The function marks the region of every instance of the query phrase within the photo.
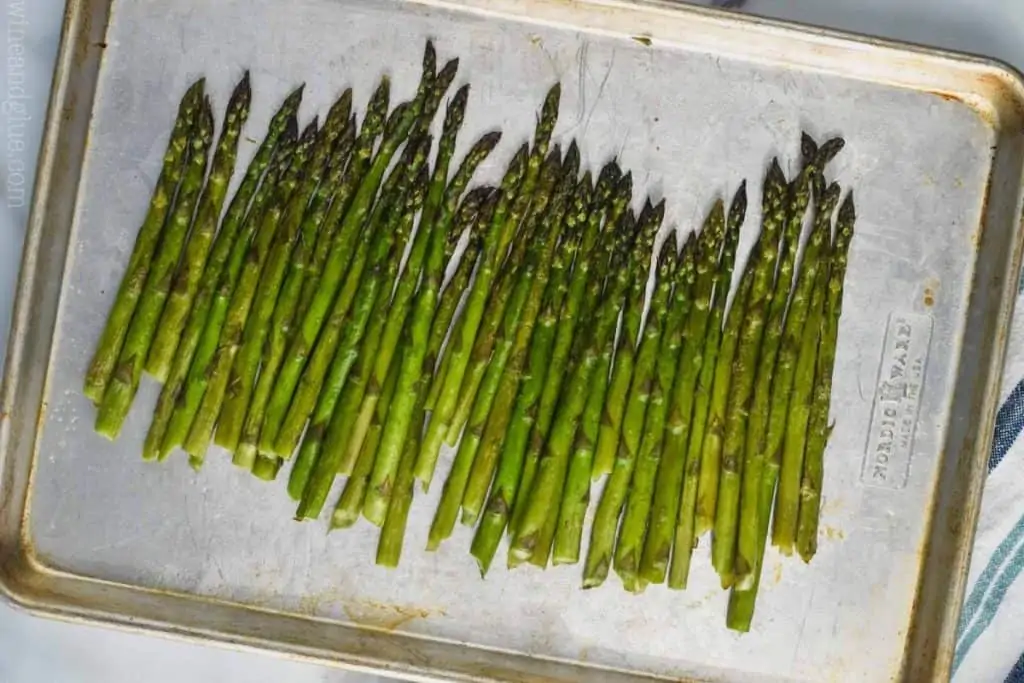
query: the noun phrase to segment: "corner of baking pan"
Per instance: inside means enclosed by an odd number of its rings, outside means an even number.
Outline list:
[[[100,66],[111,0],[67,0],[35,179],[35,186],[26,230],[6,358],[0,382],[0,596],[15,606],[32,611],[52,611],[52,597],[47,587],[47,571],[35,556],[25,519],[29,503],[36,436],[45,414],[46,372],[53,333],[62,272],[75,208],[66,198],[76,196],[94,92]]]

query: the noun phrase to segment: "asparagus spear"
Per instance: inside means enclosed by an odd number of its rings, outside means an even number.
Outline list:
[[[436,403],[423,443],[416,467],[416,478],[426,486],[430,484],[442,443],[446,436],[457,406],[465,373],[487,303],[494,270],[484,270],[473,286],[466,309],[451,337],[449,356],[442,386],[438,391]],[[542,162],[546,158],[551,134],[557,120],[560,97],[560,85],[556,83],[548,92],[536,128],[533,147],[521,188],[501,232],[509,241],[519,220],[526,212],[526,206],[531,200]],[[498,255],[504,255],[504,251],[499,244]]]
[[[473,472],[476,456],[495,397],[504,382],[519,384],[516,363],[516,347],[528,343],[548,275],[548,270],[562,227],[562,215],[575,184],[579,161],[578,149],[573,145],[562,164],[557,147],[548,158],[550,162],[544,172],[554,185],[549,214],[535,213],[529,241],[531,245],[521,268],[507,271],[510,292],[500,328],[495,330],[494,350],[487,363],[486,371],[474,400],[466,435],[463,439],[445,483],[441,499],[432,524],[428,540],[428,550],[435,550],[442,541],[451,535],[466,488]],[[489,473],[477,469],[475,486],[483,488],[482,499],[490,482]]]
[[[211,367],[204,379],[206,387],[183,445],[193,466],[197,468],[202,465],[217,422],[233,364],[239,350],[257,288],[289,199],[296,188],[317,136],[317,122],[315,118],[301,136],[292,160],[292,164],[275,191],[275,197],[264,213],[232,295]]]
[[[722,285],[721,296],[716,296],[716,308],[719,320],[725,318],[724,329],[719,330],[718,339],[709,339],[707,344],[712,350],[715,363],[711,393],[707,413],[704,437],[701,446],[701,469],[698,483],[697,506],[694,537],[698,538],[713,527],[716,512],[720,473],[720,465],[726,406],[730,387],[735,352],[739,339],[739,330],[743,320],[742,313],[749,290],[750,280],[741,280],[730,310],[737,312],[726,317],[726,305],[736,258],[735,247],[741,227],[745,219],[747,204],[746,186],[745,181],[731,204],[728,220],[727,234],[734,235],[733,251],[724,251],[720,260],[720,270],[727,270],[727,276],[715,284]]]
[[[576,228],[582,235],[575,246],[569,241],[562,257],[569,262],[557,266],[565,269],[561,277],[553,276],[544,296],[544,306],[538,318],[530,345],[527,367],[509,417],[506,433],[492,447],[501,449],[498,467],[484,513],[472,542],[471,553],[477,560],[482,575],[486,575],[510,516],[518,491],[528,439],[536,418],[537,410],[548,372],[562,372],[568,356],[567,352],[556,357],[554,353],[561,320],[577,317],[585,289],[591,258],[599,238],[603,213],[620,175],[619,167],[613,161],[603,168],[595,188],[582,190],[577,196],[576,211],[582,220]],[[482,448],[491,448],[486,438]],[[590,195],[589,202],[582,202],[586,194]]]
[[[355,122],[350,118],[337,149],[333,152],[324,172],[326,176],[314,192],[311,202],[302,220],[298,241],[293,252],[288,274],[281,288],[271,321],[268,340],[263,352],[259,375],[252,396],[233,461],[241,467],[249,467],[257,474],[258,443],[260,430],[264,420],[267,406],[285,351],[294,331],[293,323],[301,313],[298,309],[302,286],[307,279],[306,274],[313,246],[322,227],[328,210],[328,195],[340,180],[355,137]],[[260,467],[260,472],[271,471],[276,475],[277,467],[267,470],[269,462]],[[264,459],[276,461],[278,457],[268,453]]]
[[[208,178],[199,201],[195,219],[182,260],[182,265],[176,276],[158,325],[144,369],[163,383],[167,380],[177,346],[197,292],[207,262],[230,179],[234,169],[240,133],[249,115],[251,92],[249,74],[247,70],[231,95],[225,115],[221,134],[211,164]]]
[[[247,241],[243,228],[252,203],[252,212],[258,212],[255,199],[260,182],[272,160],[280,157],[291,145],[290,140],[294,140],[295,113],[301,100],[302,86],[289,95],[271,120],[267,134],[249,165],[245,175],[226,213],[203,272],[186,325],[176,349],[172,366],[161,391],[143,449],[143,456],[147,461],[168,453],[161,450],[161,445],[177,400],[185,381],[214,301],[219,281],[237,241]],[[275,174],[268,173],[267,182]]]
[[[766,433],[773,394],[775,364],[782,335],[784,320],[807,202],[809,184],[798,181],[794,187],[799,196],[795,202],[803,206],[792,206],[793,201],[787,202],[793,210],[788,216],[780,250],[782,254],[777,280],[772,294],[757,373],[756,384],[752,400],[746,447],[747,460],[744,467],[735,572],[737,585],[742,591],[753,588],[758,570],[757,564],[762,556],[759,517],[763,508],[759,500],[767,486],[764,474]],[[807,170],[822,167],[845,144],[841,138],[832,139],[819,151],[824,157],[820,163],[814,158],[820,155],[813,140],[804,134],[802,145]],[[801,186],[805,188],[803,193],[798,192]]]
[[[95,426],[97,432],[112,440],[116,438],[126,417],[138,388],[145,361],[170,289],[181,252],[188,234],[196,202],[202,188],[207,165],[207,154],[213,135],[213,119],[212,108],[208,99],[204,99],[188,155],[186,170],[158,250],[149,270],[145,285],[124,339],[113,374],[108,379],[106,390],[100,403]]]
[[[513,538],[509,553],[509,562],[513,565],[524,560],[546,565],[550,546],[549,537],[545,538],[549,515],[556,509],[569,464],[570,452],[580,416],[585,406],[587,391],[601,345],[614,331],[621,303],[634,274],[628,266],[630,249],[635,238],[635,219],[631,212],[626,212],[610,239],[614,242],[612,261],[609,266],[610,281],[596,309],[596,315],[585,325],[579,346],[581,352],[574,361],[569,380],[562,392],[548,438],[545,444],[518,529],[513,530]],[[592,283],[589,294],[597,298],[598,284]]]
[[[522,459],[521,476],[511,512],[509,531],[513,534],[520,524],[541,452],[547,439],[575,340],[578,321],[588,321],[601,293],[610,262],[611,244],[608,237],[602,237],[593,258],[577,262],[565,311],[559,319],[550,365],[545,375],[532,424],[518,430],[515,424],[509,437],[507,449],[513,459]],[[628,172],[624,177],[613,171],[608,181],[613,187],[610,193],[598,193],[597,199],[600,203],[593,206],[588,222],[597,223],[589,228],[599,232],[601,225],[606,225],[604,235],[613,233],[612,226],[617,226],[632,196],[632,177]]]
[[[328,378],[318,400],[302,450],[312,450],[312,456],[308,456],[312,476],[301,491],[301,501],[296,515],[297,519],[317,517],[324,504],[344,453],[340,448],[321,453],[319,446],[334,412],[338,397],[353,363],[371,312],[378,298],[387,297],[381,291],[386,284],[382,277],[388,260],[399,260],[416,215],[422,206],[427,188],[428,176],[423,166],[430,149],[429,137],[424,137],[408,166],[411,172],[416,172],[411,188],[398,190],[406,197],[404,210],[394,212],[400,215],[395,229],[388,225],[385,229],[386,234],[376,247],[379,252],[371,258],[374,262],[371,270],[364,278],[330,369]],[[299,470],[301,453],[292,474]]]
[[[679,359],[684,340],[682,335],[692,307],[697,253],[696,240],[691,238],[683,246],[675,276],[674,289],[659,348],[647,406],[643,419],[643,430],[635,455],[629,455],[634,462],[627,462],[623,465],[634,468],[631,479],[625,477],[625,472],[616,482],[616,486],[628,488],[629,496],[618,534],[613,566],[628,591],[639,592],[643,587],[639,575],[649,515],[666,432],[666,420],[676,376],[680,369]],[[606,572],[607,559],[598,557],[593,564]],[[624,491],[616,493],[624,496]]]
[[[472,364],[481,370],[472,369],[466,378],[473,378],[471,430],[464,438],[444,484],[443,492],[431,525],[426,549],[435,551],[442,541],[451,536],[489,412],[511,354],[523,309],[534,290],[534,285],[543,278],[544,264],[552,255],[561,227],[560,213],[575,179],[575,168],[579,167],[579,151],[574,149],[563,165],[557,144],[548,156],[540,183],[542,200],[538,202],[538,211],[531,214],[527,231],[529,239],[520,241],[522,246],[529,245],[523,258],[513,254],[490,301],[490,310],[485,313],[494,323],[485,319],[476,345],[484,350],[474,350]],[[545,220],[545,210],[552,195],[552,221]]]
[[[781,463],[772,533],[773,544],[785,555],[792,554],[797,532],[800,482],[802,474],[817,347],[819,312],[815,312],[817,288],[827,285],[828,255],[832,215],[839,198],[840,189],[835,183],[822,192],[823,181],[818,174],[815,180],[815,219],[793,294],[780,352],[778,373],[781,383],[791,379],[780,457],[769,454],[771,464]]]
[[[392,493],[394,480],[417,400],[417,386],[423,373],[431,322],[434,315],[444,270],[445,243],[455,210],[455,198],[451,197],[446,200],[438,219],[440,225],[431,233],[422,279],[408,324],[408,334],[404,340],[401,364],[394,397],[388,415],[363,508],[363,515],[377,526],[383,525]],[[493,189],[480,188],[471,192],[458,210],[471,215],[478,213],[481,202]],[[481,159],[490,153],[489,148]],[[459,224],[469,224],[467,219]]]
[[[730,285],[742,220],[746,207],[745,180],[734,198],[726,229],[724,209],[720,203],[712,214],[712,219],[722,224],[715,229],[724,231],[724,243],[714,271],[714,296],[704,339],[696,342],[702,344],[702,361],[694,392],[694,399],[678,521],[668,582],[669,588],[682,589],[686,587],[693,547],[696,541],[695,529],[696,519],[695,509],[702,466],[701,459],[706,423],[721,337],[721,326]]]
[[[712,545],[712,561],[724,589],[733,585],[740,489],[750,405],[765,319],[778,257],[779,236],[785,217],[784,204],[786,180],[774,159],[764,181],[762,227],[751,263],[744,275],[751,283],[742,313],[743,317],[729,391],[722,451],[721,471]],[[737,316],[742,309],[736,309]]]
[[[816,552],[823,478],[823,466],[824,452],[831,430],[828,422],[839,322],[841,316],[843,288],[856,216],[852,192],[847,195],[839,211],[835,241],[832,248],[829,278],[820,326],[820,338],[801,483],[796,548],[804,561],[809,562]]]
[[[346,448],[345,462],[356,462],[356,454],[362,453],[362,444],[372,417],[379,412],[386,418],[388,405],[378,407],[384,385],[390,371],[420,277],[428,246],[435,231],[448,229],[437,218],[442,206],[449,202],[457,202],[493,136],[484,136],[475,145],[476,151],[467,155],[449,185],[448,172],[458,133],[463,121],[468,94],[468,86],[462,86],[448,105],[428,193],[420,221],[407,262],[394,292],[370,377],[347,443],[344,433],[335,437],[338,446]]]
[[[614,354],[614,366],[601,414],[593,460],[592,477],[596,480],[612,471],[619,440],[630,384],[633,372],[643,317],[647,281],[638,278],[634,283],[627,298],[623,314],[622,328]],[[643,267],[642,263],[636,266]]]
[[[97,405],[102,401],[110,378],[114,372],[130,324],[147,279],[154,255],[161,240],[167,216],[171,209],[176,191],[184,173],[189,150],[196,133],[196,123],[203,105],[205,79],[199,79],[186,92],[181,101],[164,156],[162,168],[152,195],[146,216],[140,228],[124,275],[112,308],[87,372],[84,387],[84,394]]]
[[[417,400],[414,408],[412,433],[405,443],[403,455],[396,478],[395,492],[390,501],[387,516],[382,528],[377,549],[376,564],[392,568],[397,567],[403,547],[405,531],[414,491],[414,468],[419,449],[427,394],[431,383],[429,375],[425,373],[417,388]],[[451,281],[443,292],[432,324],[431,335],[423,367],[433,367],[436,363],[442,344],[467,284],[481,247],[481,235],[485,224],[490,223],[498,198],[494,192],[481,209],[470,236],[470,241]]]
[[[297,147],[297,126],[293,111],[287,117],[285,129],[266,176],[254,194],[251,208],[242,225],[237,238],[231,246],[224,270],[219,277],[208,314],[201,323],[202,327],[182,388],[171,401],[172,411],[160,441],[159,454],[161,460],[176,446],[184,442],[207,387],[208,377],[227,314],[230,302],[242,270],[250,252],[251,240],[269,206],[274,200],[280,185],[295,172],[292,161]]]
[[[612,556],[620,515],[627,495],[643,433],[644,423],[658,359],[658,353],[667,320],[672,289],[680,259],[676,251],[676,241],[670,237],[663,243],[657,266],[657,279],[630,386],[622,426],[611,476],[606,484],[596,511],[583,577],[583,588],[597,587],[606,579]]]
[[[328,157],[337,138],[344,132],[351,107],[350,103],[332,108],[312,147],[300,182],[289,198],[281,216],[272,247],[262,272],[244,332],[242,345],[233,364],[215,436],[215,443],[233,453],[237,450],[244,421],[250,404],[273,316],[290,262],[301,232],[303,219],[310,201],[322,179]],[[252,460],[235,458],[235,463],[251,469]]]
[[[598,363],[598,372],[592,376],[582,422],[578,430],[559,509],[550,511],[542,541],[547,543],[548,534],[555,538],[556,547],[553,562],[557,564],[578,563],[585,514],[590,500],[590,486],[595,444],[597,439],[608,376],[606,366]],[[640,300],[638,306],[642,309],[655,239],[663,221],[665,205],[664,200],[657,205],[647,202],[639,220],[639,237],[634,245],[628,269],[635,273],[627,294],[626,313],[631,305],[627,299],[639,296]],[[624,336],[633,334],[628,329],[629,321],[623,332]],[[633,364],[631,358],[629,373],[631,377]],[[639,320],[636,320],[637,333],[639,337]],[[637,281],[643,281],[638,288]]]
[[[538,338],[541,315],[547,307],[559,309],[567,293],[572,262],[580,247],[583,229],[586,224],[594,188],[589,170],[578,183],[572,203],[564,215],[565,224],[561,242],[552,260],[547,281],[543,293],[539,292],[535,303],[536,311],[523,313],[509,365],[490,412],[462,502],[464,524],[475,524],[484,505],[513,414],[513,407],[525,379],[524,373],[535,339],[549,351],[554,341],[555,324],[546,322],[548,342]],[[530,321],[529,327],[523,321]]]
[[[486,296],[493,280],[507,254],[508,234],[514,231],[519,225],[512,225],[513,221],[509,219],[510,210],[514,205],[526,172],[530,151],[529,145],[524,143],[516,153],[507,168],[501,184],[501,194],[485,239],[479,271],[472,284],[470,299],[474,296]],[[444,383],[444,379],[452,361],[452,353],[443,355],[440,365],[432,379],[425,407],[429,412],[433,410]]]
[[[491,364],[495,344],[501,337],[501,325],[510,299],[492,294],[484,314],[459,394],[455,411],[450,421],[446,438],[448,445],[455,445],[474,407],[478,393]],[[543,234],[538,228],[545,222],[555,194],[560,192],[564,195],[567,191],[557,179],[560,154],[553,154],[560,149],[557,144],[541,172],[536,193],[524,219],[530,235],[535,236]],[[578,167],[578,151],[574,141],[565,162],[575,159]],[[516,277],[517,291],[525,292],[526,284],[519,286],[524,277]],[[560,221],[552,223],[560,228]],[[525,207],[524,201],[519,208]],[[576,181],[574,172],[572,181]]]
[[[388,121],[388,130],[375,157],[364,174],[359,172],[372,148],[372,142],[385,122],[391,82],[385,76],[371,99],[347,175],[356,189],[348,207],[344,207],[342,220],[332,241],[316,291],[290,344],[269,402],[260,438],[260,450],[284,457],[291,453],[278,448],[278,433],[292,399],[293,393],[348,269],[355,242],[377,194],[381,180],[397,148],[405,139],[418,113],[416,104],[402,107],[401,116]],[[371,140],[369,147],[360,143],[366,140]],[[290,445],[286,439],[282,446]]]
[[[409,143],[399,163],[388,177],[352,260],[348,273],[334,303],[278,433],[279,452],[290,453],[298,442],[307,418],[312,416],[309,435],[291,472],[288,491],[297,500],[301,499],[310,473],[319,455],[322,438],[350,369],[366,328],[370,312],[382,285],[382,269],[396,242],[396,233],[406,231],[398,227],[409,210],[419,211],[426,188],[417,184],[415,192],[410,192],[426,160],[430,143],[426,137]]]

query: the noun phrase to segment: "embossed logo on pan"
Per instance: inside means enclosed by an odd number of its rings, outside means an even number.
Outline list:
[[[932,329],[932,321],[929,316],[907,313],[891,313],[889,318],[875,395],[871,426],[861,472],[861,481],[868,485],[901,490],[907,483],[920,405],[920,399]]]

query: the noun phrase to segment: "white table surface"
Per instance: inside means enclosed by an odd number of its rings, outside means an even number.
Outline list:
[[[204,681],[259,683],[263,681],[371,683],[382,679],[283,660],[272,656],[233,651],[95,627],[69,624],[34,618],[0,604],[0,683],[133,683],[144,678],[149,683]],[[7,61],[0,73],[0,114],[4,127],[4,140],[0,147],[0,331],[0,367],[4,358],[15,283],[28,209],[7,189],[20,173],[31,186],[62,18],[63,0],[5,0],[0,17],[0,35]],[[761,0],[749,0],[744,8],[756,13],[994,56],[1024,69],[1024,2],[1017,0]],[[22,129],[18,124],[19,102],[30,119]],[[24,53],[23,65],[15,57]]]

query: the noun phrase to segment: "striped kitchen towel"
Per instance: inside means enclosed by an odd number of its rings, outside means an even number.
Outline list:
[[[997,415],[994,437],[966,595],[959,627],[955,654],[953,683],[1024,683],[1024,577],[1024,472],[1024,307],[1024,303],[1019,303],[1012,329],[1004,374],[1002,402]]]

